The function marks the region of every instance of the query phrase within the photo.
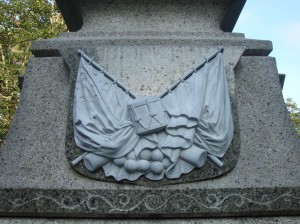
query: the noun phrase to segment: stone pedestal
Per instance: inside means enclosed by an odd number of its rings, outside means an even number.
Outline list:
[[[62,34],[59,38],[37,41],[32,44],[32,51],[35,56],[28,64],[19,106],[10,131],[0,151],[0,217],[2,223],[72,223],[81,222],[73,218],[86,218],[85,223],[119,222],[110,218],[120,218],[129,223],[139,222],[170,223],[192,223],[200,221],[204,223],[254,223],[299,222],[300,208],[300,142],[292,125],[282,95],[275,59],[268,56],[272,49],[272,42],[246,39],[243,34],[236,34],[231,32],[245,1],[231,0],[215,0],[211,1],[181,0],[103,1],[89,0],[67,1],[57,1],[71,32]],[[70,108],[72,104],[72,81],[70,73],[75,65],[73,58],[78,48],[82,49],[132,90],[140,95],[156,95],[191,67],[200,62],[219,46],[224,46],[224,62],[228,79],[234,117],[237,126],[235,132],[238,148],[234,158],[236,164],[232,170],[222,177],[199,181],[180,180],[170,183],[155,181],[145,184],[95,180],[79,175],[68,163],[66,155]],[[163,218],[162,220],[148,221],[155,218]],[[96,222],[87,218],[99,218]],[[169,221],[165,218],[177,218]],[[134,217],[142,219],[133,221]]]

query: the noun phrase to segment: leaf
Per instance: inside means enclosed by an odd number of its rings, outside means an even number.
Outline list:
[[[57,36],[60,32],[66,32],[67,30],[62,17],[56,6],[52,7],[53,1],[39,0],[2,0],[0,3],[0,95],[0,144],[2,143],[10,126],[11,122],[19,101],[19,92],[17,75],[24,74],[26,64],[31,57],[30,48],[31,40],[50,38]]]
[[[300,108],[298,108],[298,105],[291,99],[293,98],[287,98],[286,101],[286,105],[292,122],[299,137],[300,137]]]

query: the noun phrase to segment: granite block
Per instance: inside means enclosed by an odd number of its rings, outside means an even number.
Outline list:
[[[68,27],[70,31],[84,31],[94,29],[109,31],[109,30],[160,30],[164,31],[169,30],[179,30],[183,32],[187,30],[213,30],[217,31],[222,30],[227,32],[231,32],[246,1],[244,0],[229,0],[223,1],[219,0],[209,1],[181,0],[161,1],[155,0],[149,1],[145,0],[137,2],[133,0],[127,1],[100,1],[71,1],[57,0],[57,3],[62,13]],[[100,19],[98,15],[102,15]]]
[[[274,59],[269,57],[247,57],[243,56],[235,68],[238,109],[238,114],[240,118],[241,136],[240,156],[234,169],[226,175],[217,179],[185,184],[158,186],[144,186],[97,181],[81,176],[70,167],[65,156],[65,144],[70,78],[68,68],[61,57],[32,59],[28,67],[22,93],[21,102],[11,130],[5,143],[1,148],[2,152],[0,170],[0,193],[1,201],[5,202],[0,205],[0,216],[66,217],[140,217],[162,217],[166,218],[177,217],[216,217],[239,216],[280,215],[300,215],[299,191],[300,179],[298,170],[300,158],[299,141],[292,127],[280,91],[280,85]],[[256,81],[262,77],[264,85]],[[24,114],[31,114],[30,118]]]
[[[92,0],[73,0],[69,1],[57,0],[70,31],[78,31],[63,34],[57,38],[35,41],[32,45],[32,52],[36,57],[31,60],[27,68],[20,102],[9,133],[0,150],[0,223],[120,223],[274,223],[300,223],[300,141],[291,123],[282,94],[275,59],[268,56],[272,49],[272,43],[268,41],[245,39],[243,34],[225,33],[231,31],[244,4],[245,0],[216,0],[210,1],[184,0],[131,0],[127,1],[109,0],[100,1]],[[232,103],[239,148],[229,162],[231,169],[219,178],[187,181],[178,181],[174,183],[151,182],[144,184],[133,184],[126,182],[109,182],[105,180],[94,180],[75,171],[69,164],[66,151],[70,135],[70,111],[71,107],[75,64],[68,52],[71,48],[75,52],[79,47],[84,50],[125,84],[140,95],[150,95],[159,93],[185,71],[203,60],[205,56],[219,46],[224,46],[224,58]]]

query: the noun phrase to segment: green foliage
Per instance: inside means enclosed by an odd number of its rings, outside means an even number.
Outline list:
[[[54,0],[49,1],[45,0],[0,0],[0,144],[2,143],[10,126],[11,121],[19,101],[18,76],[25,73],[25,67],[28,61],[32,56],[29,50],[31,45],[32,40],[49,38],[57,36],[59,33],[67,31],[67,30],[61,15],[56,6]]]
[[[298,108],[297,104],[291,99],[293,98],[287,98],[286,101],[287,108],[293,124],[299,137],[300,137],[300,108]]]

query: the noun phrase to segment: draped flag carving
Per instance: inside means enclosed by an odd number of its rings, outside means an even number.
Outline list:
[[[125,179],[133,181],[143,176],[151,180],[159,180],[165,177],[171,179],[179,178],[182,174],[186,174],[196,168],[201,168],[209,157],[218,166],[222,166],[222,159],[229,147],[233,137],[233,123],[229,93],[222,58],[222,50],[219,50],[203,63],[182,77],[159,96],[148,96],[138,97],[121,84],[99,65],[94,62],[85,54],[79,50],[80,56],[80,62],[75,86],[73,108],[73,118],[74,138],[76,144],[84,153],[71,163],[75,166],[82,160],[86,168],[90,173],[102,168],[106,176],[113,176],[117,181]]]

